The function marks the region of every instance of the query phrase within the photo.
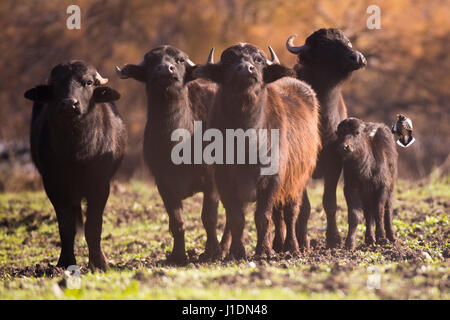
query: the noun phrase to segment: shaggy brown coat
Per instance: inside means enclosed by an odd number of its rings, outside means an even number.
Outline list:
[[[273,175],[261,175],[262,164],[218,164],[214,166],[216,184],[227,215],[227,222],[231,230],[231,242],[230,255],[235,258],[244,258],[243,234],[245,221],[244,212],[248,203],[256,201],[255,221],[257,229],[258,240],[255,254],[273,255],[272,246],[269,228],[271,219],[273,206],[278,203],[291,208],[285,216],[287,231],[285,249],[292,252],[298,252],[299,248],[295,233],[295,229],[301,197],[306,184],[313,172],[320,143],[318,124],[319,107],[314,91],[305,83],[290,77],[293,71],[280,65],[267,62],[264,52],[252,45],[240,43],[227,49],[223,52],[219,63],[200,66],[194,71],[194,75],[217,82],[219,86],[209,125],[210,128],[217,128],[225,135],[226,129],[256,129],[279,130],[279,171]]]

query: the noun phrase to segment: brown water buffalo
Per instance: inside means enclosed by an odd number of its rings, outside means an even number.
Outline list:
[[[269,229],[273,206],[280,203],[285,209],[284,221],[287,227],[285,250],[296,253],[299,249],[295,231],[295,226],[304,188],[315,167],[317,155],[320,146],[319,123],[319,107],[314,91],[307,84],[292,77],[293,71],[279,64],[272,50],[272,61],[267,60],[263,51],[250,44],[241,43],[224,50],[218,63],[202,65],[195,69],[194,75],[216,82],[219,86],[209,124],[209,128],[216,128],[225,135],[231,130],[249,133],[245,141],[246,158],[250,158],[249,154],[251,145],[266,146],[272,156],[279,155],[271,159],[270,166],[277,164],[277,170],[266,174],[261,170],[268,166],[260,158],[254,163],[239,164],[239,150],[243,145],[238,145],[224,151],[227,163],[214,165],[216,184],[226,211],[227,222],[231,231],[231,241],[230,256],[236,259],[246,257],[243,241],[245,219],[244,213],[248,204],[256,201],[255,221],[258,239],[256,249],[256,255],[272,255],[272,244]],[[267,130],[267,139],[257,136],[253,141],[250,133],[254,131]],[[279,139],[273,139],[277,133]]]

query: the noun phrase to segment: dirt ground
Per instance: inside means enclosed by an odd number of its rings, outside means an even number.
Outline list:
[[[72,276],[65,270],[55,267],[59,254],[59,239],[55,214],[44,192],[29,192],[0,195],[0,299],[131,299],[372,299],[450,299],[450,255],[448,214],[450,203],[450,177],[424,184],[399,181],[397,189],[394,223],[398,239],[396,243],[383,246],[363,244],[364,224],[358,225],[357,248],[353,252],[340,248],[331,250],[325,248],[326,219],[321,204],[322,184],[312,184],[308,190],[311,196],[312,210],[309,228],[312,249],[298,257],[282,254],[270,260],[253,258],[256,236],[252,213],[248,212],[246,218],[246,247],[248,258],[240,261],[218,261],[205,263],[198,261],[206,240],[200,217],[201,194],[184,202],[186,229],[186,243],[189,259],[188,264],[183,266],[168,265],[165,260],[171,249],[172,241],[168,228],[168,218],[155,187],[137,180],[127,184],[115,184],[105,212],[102,240],[104,250],[109,259],[110,267],[105,273],[91,272],[87,265],[87,247],[83,236],[78,236],[75,250],[80,271],[80,288],[74,288],[68,284]],[[346,205],[340,187],[338,195],[338,220],[341,236],[345,236],[347,229]],[[224,212],[221,206],[219,214],[219,230],[224,228]]]

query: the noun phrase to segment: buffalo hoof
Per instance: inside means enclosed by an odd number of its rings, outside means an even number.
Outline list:
[[[246,256],[246,254],[245,249],[242,243],[236,244],[235,245],[232,243],[229,254],[226,260],[239,260],[248,258]]]
[[[347,238],[345,245],[345,247],[346,249],[351,251],[355,250],[356,246],[356,242],[355,239],[351,239]]]
[[[206,251],[201,254],[200,253],[199,260],[201,262],[210,262],[215,261],[221,258],[220,255],[219,249],[218,248],[217,250],[213,252],[209,251],[211,252]]]
[[[57,268],[58,267],[66,268],[72,265],[76,265],[76,260],[74,255],[73,254],[69,255],[65,255],[61,254],[57,264]]]
[[[166,263],[172,265],[186,265],[188,261],[187,255],[183,252],[184,253],[177,253],[172,252],[171,254],[167,256]]]
[[[275,238],[273,242],[273,250],[277,253],[281,253],[283,252],[284,244],[282,240],[278,238]]]
[[[327,234],[327,248],[331,249],[340,247],[341,243],[341,239],[339,235],[340,234]]]
[[[385,238],[380,238],[376,240],[376,243],[379,245],[385,245],[389,243],[387,239]]]
[[[230,249],[226,247],[220,246],[219,249],[218,255],[218,259],[222,260],[226,259],[229,255],[230,253]]]
[[[373,236],[367,236],[366,234],[365,240],[365,244],[370,246],[371,244],[372,246],[375,242],[375,240]]]
[[[396,240],[395,236],[391,235],[387,235],[388,240],[392,243],[395,243],[396,241]]]
[[[284,251],[287,252],[288,252],[295,256],[296,254],[297,256],[300,252],[299,247],[297,241],[293,240],[289,241],[287,241],[285,242]]]
[[[204,262],[217,260],[218,259],[220,255],[220,250],[218,241],[210,242],[207,241],[205,249],[205,251],[199,256],[199,260]]]
[[[107,267],[107,260],[104,254],[102,253],[94,256],[92,256],[90,254],[89,259],[89,264],[88,262],[89,267],[92,271],[96,271],[98,270],[102,271],[106,271]]]
[[[255,252],[255,256],[256,258],[265,259],[272,259],[276,257],[275,251],[270,248],[266,246],[264,246],[260,245],[262,246],[257,246]]]
[[[302,251],[309,251],[310,249],[310,241],[308,236],[302,238],[299,238],[298,242],[299,246],[299,249]]]

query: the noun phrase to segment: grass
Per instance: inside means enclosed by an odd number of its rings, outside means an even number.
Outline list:
[[[309,229],[313,249],[297,258],[282,256],[270,261],[253,259],[256,234],[251,211],[246,216],[246,248],[250,258],[241,261],[200,263],[197,258],[203,249],[206,238],[200,217],[201,194],[185,201],[186,243],[190,262],[187,266],[177,267],[165,265],[165,257],[171,251],[172,241],[168,228],[168,218],[155,187],[138,181],[123,185],[115,184],[104,215],[103,247],[111,266],[105,273],[89,272],[87,266],[87,247],[83,236],[78,236],[75,249],[78,264],[81,268],[80,289],[71,289],[72,278],[55,266],[59,255],[59,241],[56,218],[50,203],[43,192],[0,193],[0,299],[450,299],[449,258],[450,254],[448,213],[450,205],[450,176],[421,185],[399,180],[397,188],[394,223],[399,239],[395,245],[367,246],[363,244],[364,224],[358,226],[358,248],[352,252],[343,249],[325,250],[325,233],[326,219],[321,204],[322,184],[314,184],[308,189],[311,199],[312,211]],[[338,193],[338,224],[343,237],[347,230],[346,204],[340,187]],[[219,229],[224,230],[224,212],[221,206],[219,213]],[[368,286],[372,280],[379,284],[379,289]]]

